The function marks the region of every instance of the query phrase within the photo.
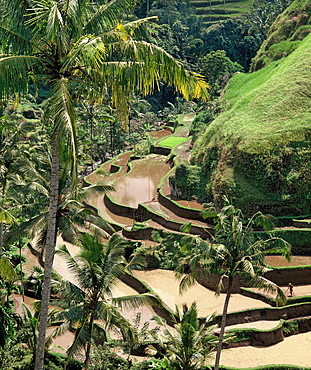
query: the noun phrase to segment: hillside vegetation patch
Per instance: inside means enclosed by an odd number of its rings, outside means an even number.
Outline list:
[[[214,121],[208,122],[203,132],[197,136],[192,155],[192,164],[200,165],[206,180],[206,201],[219,202],[223,194],[231,196],[237,206],[250,213],[259,210],[277,215],[296,215],[310,213],[311,185],[311,142],[310,138],[311,126],[311,71],[310,66],[311,44],[311,35],[308,34],[303,40],[296,40],[294,44],[288,40],[284,40],[269,48],[287,56],[271,62],[266,67],[249,74],[239,73],[233,76],[226,89],[223,101],[224,109]]]

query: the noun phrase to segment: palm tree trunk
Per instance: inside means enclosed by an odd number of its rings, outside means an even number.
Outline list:
[[[44,370],[44,354],[46,333],[51,286],[51,276],[53,264],[56,239],[56,223],[58,199],[59,173],[59,132],[55,131],[52,146],[52,166],[51,171],[50,194],[50,198],[49,211],[47,223],[47,233],[45,249],[44,270],[44,279],[41,304],[39,328],[38,341],[36,353],[35,364],[34,370]]]
[[[0,257],[2,256],[3,252],[3,224],[4,223],[0,222]]]
[[[20,281],[21,285],[22,299],[23,303],[25,301],[24,294],[24,284],[23,273],[22,256],[22,246],[20,242],[19,243],[18,245],[19,249],[19,255],[20,271]]]
[[[226,324],[226,319],[229,303],[230,298],[231,294],[233,281],[233,277],[229,275],[228,288],[223,308],[221,326],[219,338],[219,343],[218,341],[216,356],[214,370],[219,370],[220,360],[220,358],[222,347],[224,336]]]
[[[91,345],[91,341],[93,337],[93,333],[94,317],[93,313],[92,312],[90,319],[90,328],[91,332],[90,335],[90,339],[87,344],[86,348],[86,352],[84,364],[84,369],[87,370],[89,366],[90,362],[90,357]]]

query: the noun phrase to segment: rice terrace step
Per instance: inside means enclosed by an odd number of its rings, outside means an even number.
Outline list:
[[[235,18],[244,14],[250,11],[255,0],[211,0],[207,1],[201,0],[190,0],[190,5],[196,9],[196,14],[202,18],[204,25],[208,27],[214,23],[231,18]]]

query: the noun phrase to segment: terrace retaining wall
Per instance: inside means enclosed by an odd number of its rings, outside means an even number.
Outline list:
[[[178,216],[188,219],[197,220],[203,220],[201,216],[201,210],[197,209],[187,208],[180,206],[176,203],[164,195],[161,189],[160,188],[158,195],[158,199],[159,203],[174,213]]]
[[[274,321],[282,319],[284,320],[295,319],[300,317],[304,317],[311,316],[311,303],[306,303],[302,304],[297,304],[289,306],[279,307],[269,307],[257,309],[253,309],[235,312],[228,313],[226,325],[228,326],[250,322],[260,321],[261,320]],[[217,325],[221,324],[222,315],[217,315],[214,321]]]
[[[296,268],[292,267],[279,269],[277,268],[267,272],[265,275],[266,278],[272,281],[276,284],[281,286],[288,285],[289,281],[294,285],[300,285],[311,284],[311,266],[304,267],[298,267]]]
[[[183,224],[182,222],[174,221],[167,219],[163,216],[157,213],[151,211],[148,207],[143,204],[139,204],[138,209],[138,213],[142,216],[143,220],[146,220],[151,219],[166,228],[180,233],[180,229]],[[198,235],[203,239],[207,239],[210,235],[206,228],[196,225],[192,225],[190,231],[191,234]]]

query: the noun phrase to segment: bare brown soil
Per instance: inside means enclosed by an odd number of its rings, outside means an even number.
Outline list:
[[[247,368],[267,365],[276,364],[303,366],[310,369],[311,363],[311,332],[301,334],[288,337],[278,344],[266,347],[253,347],[251,346],[228,349],[223,350],[221,357],[221,365],[240,368]]]
[[[266,256],[265,258],[268,265],[274,267],[279,267],[298,266],[311,265],[311,256],[292,256],[290,262],[288,262],[281,256]]]
[[[172,131],[169,129],[162,129],[164,130],[154,131],[149,132],[150,137],[157,139],[159,139],[172,134]]]

